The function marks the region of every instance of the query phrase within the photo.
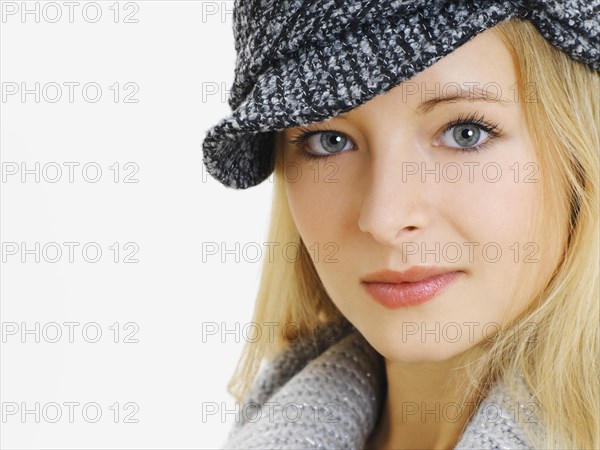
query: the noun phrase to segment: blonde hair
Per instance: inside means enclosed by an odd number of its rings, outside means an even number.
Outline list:
[[[499,377],[503,377],[511,390],[517,394],[523,381],[540,406],[544,432],[528,437],[535,448],[600,448],[598,425],[600,420],[599,393],[599,218],[600,76],[548,43],[530,22],[514,18],[492,28],[512,53],[519,82],[519,90],[529,131],[537,152],[543,184],[542,219],[537,237],[544,243],[558,232],[565,246],[560,263],[544,287],[532,300],[529,308],[508,325],[520,329],[531,323],[536,324],[536,339],[515,339],[511,333],[499,333],[498,338],[480,343],[482,357],[467,367],[470,383],[467,393],[481,392]],[[239,401],[245,398],[253,384],[262,360],[269,360],[298,336],[305,335],[317,326],[344,319],[326,293],[292,218],[286,196],[281,149],[278,144],[275,152],[274,193],[268,242],[297,245],[299,255],[292,261],[279,251],[263,262],[262,273],[253,319],[258,324],[275,322],[284,332],[275,333],[275,340],[266,338],[247,343],[228,387],[229,392]],[[527,101],[530,86],[535,86],[535,101]]]

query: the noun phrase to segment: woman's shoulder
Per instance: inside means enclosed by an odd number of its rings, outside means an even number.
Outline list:
[[[255,380],[247,400],[261,403],[272,395],[312,360],[317,358],[325,351],[344,337],[357,331],[345,318],[334,322],[314,328],[299,338],[289,343],[270,360],[264,364]]]
[[[345,319],[318,329],[311,335],[293,342],[273,358],[260,372],[248,396],[239,409],[238,417],[223,448],[310,448],[314,446],[356,448],[365,440],[374,425],[384,392],[384,366],[382,357],[373,349],[359,332]]]
[[[507,383],[507,379],[501,378],[494,383],[466,426],[455,448],[460,449],[487,449],[506,448],[526,450],[539,447],[535,443],[543,442],[544,432],[543,420],[539,404],[523,379],[517,376],[512,378],[511,383]]]

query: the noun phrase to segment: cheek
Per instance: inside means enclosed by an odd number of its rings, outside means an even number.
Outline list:
[[[345,182],[343,178],[329,170],[327,164],[315,163],[298,163],[296,174],[293,178],[286,178],[286,189],[288,202],[292,216],[300,234],[306,245],[318,243],[321,249],[326,242],[339,243],[356,218],[352,216],[354,205],[358,198],[359,192],[350,184]]]
[[[458,166],[466,168],[461,174],[459,182],[454,184],[447,182],[439,189],[435,206],[462,237],[475,240],[479,244],[501,245],[503,251],[509,251],[510,245],[516,242],[522,246],[534,238],[534,223],[541,198],[540,177],[537,168],[535,149],[526,134],[519,134],[518,137],[512,137],[474,155],[459,159]]]
[[[300,181],[290,182],[286,181],[286,191],[291,214],[301,236],[307,246],[320,238],[320,234],[327,230],[329,222],[323,213],[323,208],[326,196],[319,192],[318,187],[312,184]]]
[[[472,301],[483,307],[479,313],[488,320],[500,323],[509,316],[513,316],[524,310],[538,291],[544,287],[558,262],[561,247],[559,239],[543,243],[537,233],[541,218],[542,185],[540,176],[526,178],[512,169],[515,161],[505,161],[501,164],[502,174],[495,182],[493,177],[470,184],[458,186],[450,192],[461,200],[448,200],[445,204],[457,207],[456,211],[446,213],[453,216],[452,222],[463,238],[477,245],[472,266]],[[529,161],[523,160],[516,162],[522,169]]]
[[[496,181],[486,180],[481,176],[472,183],[465,183],[454,188],[448,187],[438,203],[439,210],[446,210],[446,214],[452,217],[457,229],[468,238],[476,238],[481,245],[488,243],[505,243],[509,240],[527,240],[532,238],[532,228],[538,205],[539,192],[537,184],[516,182],[506,173]]]
[[[327,166],[320,164],[302,164],[302,176],[286,183],[287,198],[293,220],[313,262],[316,270],[327,292],[334,302],[338,304],[340,298],[345,298],[344,286],[348,286],[351,280],[357,279],[356,263],[365,257],[373,247],[366,245],[358,227],[357,204],[360,199],[359,186],[345,182],[344,178],[349,179],[353,178],[337,176],[332,182],[327,182],[323,179],[315,181],[315,173],[327,173]],[[379,264],[374,261],[373,266]]]

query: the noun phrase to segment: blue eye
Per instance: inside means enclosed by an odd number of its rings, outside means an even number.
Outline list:
[[[452,133],[446,132],[444,136],[447,134],[450,134],[454,140],[459,146],[464,147],[472,147],[479,143],[482,133],[486,133],[482,129],[475,125],[471,124],[466,124],[453,127]]]
[[[447,124],[441,137],[441,139],[446,146],[463,152],[478,151],[490,144],[492,140],[501,135],[501,131],[498,124],[486,121],[483,115],[479,117],[475,113],[465,118],[460,116],[455,120]],[[457,145],[452,145],[444,142],[447,138],[451,138]],[[488,139],[484,138],[489,135]]]
[[[457,119],[450,122],[445,125],[441,138],[443,145],[458,152],[477,152],[491,144],[494,139],[502,135],[498,124],[487,121],[484,116],[474,112],[466,117],[459,115]],[[343,133],[329,129],[323,129],[309,130],[304,127],[300,127],[301,133],[297,136],[288,140],[289,144],[295,144],[302,148],[301,156],[308,160],[322,160],[330,158],[346,150],[354,149],[351,139]],[[445,142],[449,139],[458,145]]]
[[[308,142],[310,142],[316,138],[319,137],[317,140],[326,152],[331,153],[336,153],[343,150],[349,140],[346,136],[336,132],[322,132],[314,135],[309,138]]]
[[[300,129],[304,131],[299,135],[289,140],[290,144],[295,144],[303,147],[302,157],[310,160],[317,159],[326,159],[345,150],[353,148],[352,145],[348,146],[352,141],[343,133],[332,130],[317,130],[311,131],[304,128]]]

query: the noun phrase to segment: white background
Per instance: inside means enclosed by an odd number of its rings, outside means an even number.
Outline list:
[[[130,449],[219,448],[235,420],[233,400],[225,390],[243,346],[243,327],[250,321],[262,262],[254,257],[265,241],[273,187],[272,178],[249,190],[227,189],[208,175],[202,164],[202,141],[207,130],[231,112],[226,101],[233,80],[235,60],[232,21],[233,2],[183,1],[74,2],[72,18],[66,2],[2,2],[0,73],[2,88],[0,146],[3,178],[0,188],[2,259],[0,282],[2,335],[1,352],[1,447],[8,449],[66,449],[109,448]],[[211,242],[233,252],[203,252]],[[96,248],[103,250],[98,262],[93,262]],[[94,102],[96,85],[101,87],[101,97]],[[217,405],[219,412],[209,415],[210,405]],[[74,82],[72,103],[67,83]],[[40,12],[22,16],[22,8]],[[103,335],[93,344],[98,328]],[[67,163],[74,167],[71,181]],[[22,98],[22,88],[32,90]],[[74,249],[71,263],[68,244]],[[75,403],[69,418],[69,402]]]

